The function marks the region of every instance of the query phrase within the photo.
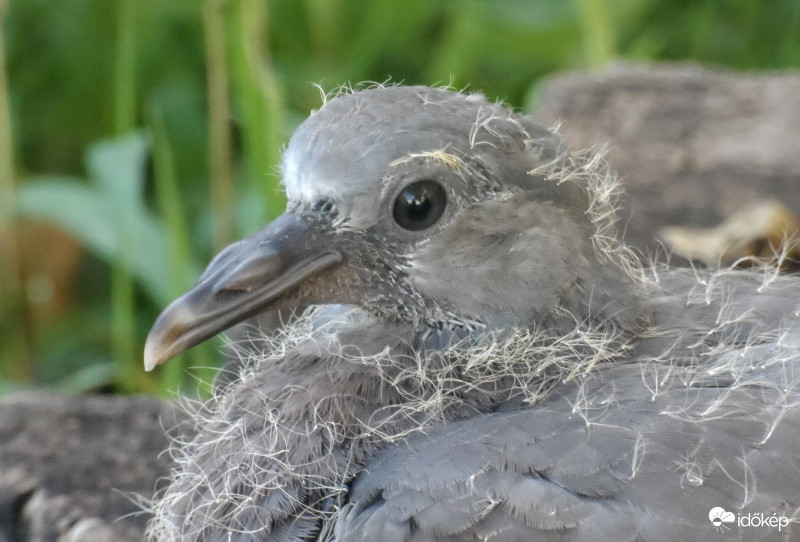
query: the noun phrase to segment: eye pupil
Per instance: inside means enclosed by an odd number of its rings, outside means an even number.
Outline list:
[[[412,231],[418,231],[428,228],[437,222],[444,212],[446,205],[446,193],[439,183],[428,180],[415,182],[404,188],[395,201],[393,211],[394,218],[398,225],[405,229]]]

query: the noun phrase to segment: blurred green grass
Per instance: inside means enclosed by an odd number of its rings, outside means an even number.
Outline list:
[[[530,106],[538,82],[549,73],[573,69],[600,69],[614,59],[641,61],[687,60],[744,70],[800,68],[800,3],[795,0],[245,0],[0,0],[3,48],[0,52],[0,347],[0,391],[44,387],[75,393],[93,390],[133,393],[195,392],[218,358],[219,344],[197,348],[151,375],[141,369],[142,342],[159,309],[189,286],[217,248],[260,227],[279,213],[285,202],[277,179],[280,149],[299,122],[320,102],[319,90],[365,81],[440,84],[476,90],[519,107]]]

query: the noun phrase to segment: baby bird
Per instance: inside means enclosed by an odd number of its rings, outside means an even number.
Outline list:
[[[157,496],[147,534],[154,541],[559,541],[796,540],[800,535],[800,280],[767,269],[749,272],[672,269],[640,264],[614,235],[615,183],[598,158],[569,152],[558,136],[528,118],[482,97],[426,87],[381,87],[341,95],[327,102],[298,128],[285,151],[281,170],[289,203],[285,212],[262,231],[221,251],[191,290],[169,306],[155,322],[144,351],[147,370],[247,318],[275,309],[304,308],[301,316],[243,350],[241,374],[196,412],[197,436],[174,446],[176,465],[169,487]]]

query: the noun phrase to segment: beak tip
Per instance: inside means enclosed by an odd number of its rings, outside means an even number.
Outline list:
[[[152,371],[155,367],[163,362],[157,354],[155,346],[156,346],[152,341],[148,340],[145,345],[144,354],[144,369],[148,372]]]

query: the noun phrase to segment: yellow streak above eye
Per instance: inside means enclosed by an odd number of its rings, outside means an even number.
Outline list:
[[[411,153],[390,163],[390,167],[394,167],[420,158],[432,161],[439,161],[458,173],[464,171],[467,167],[464,161],[459,157],[442,149],[438,150],[416,153]]]

